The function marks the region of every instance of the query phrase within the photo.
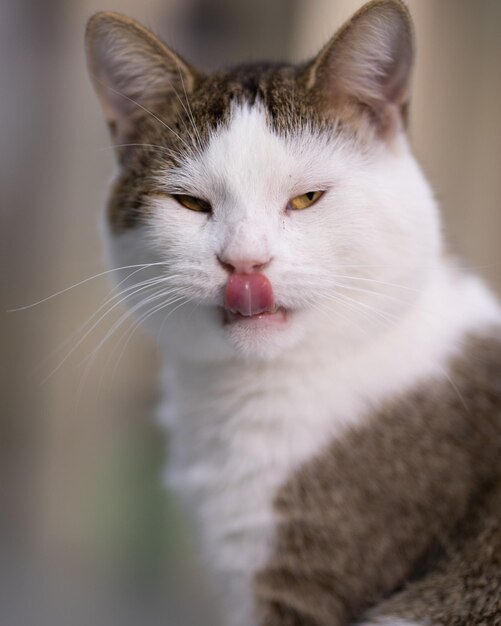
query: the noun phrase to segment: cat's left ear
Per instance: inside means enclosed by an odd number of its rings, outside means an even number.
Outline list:
[[[91,17],[88,22],[86,32],[86,50],[90,75],[114,139],[119,141],[127,136],[133,115],[148,108],[152,103],[177,97],[183,97],[193,91],[198,75],[189,65],[160,41],[153,33],[128,17],[112,12],[100,12]]]
[[[410,78],[413,62],[413,30],[409,12],[402,0],[373,0],[361,8],[334,36],[307,67],[304,76],[307,88],[314,91],[324,106],[331,108],[334,115],[340,113],[341,118],[350,118],[355,123],[370,124],[380,136],[388,137],[405,124],[410,92]]]

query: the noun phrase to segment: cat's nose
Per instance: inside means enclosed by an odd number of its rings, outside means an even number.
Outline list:
[[[217,255],[217,260],[224,269],[230,273],[243,274],[250,274],[262,272],[270,263],[272,259],[271,258],[263,259],[257,259],[237,258],[221,255]]]

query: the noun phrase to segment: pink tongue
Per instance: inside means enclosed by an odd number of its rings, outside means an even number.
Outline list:
[[[274,299],[273,290],[270,282],[267,277],[262,274],[233,274],[230,278],[227,284],[225,294],[225,307],[231,311],[239,313],[245,316],[250,316],[265,312],[272,311],[274,307]]]

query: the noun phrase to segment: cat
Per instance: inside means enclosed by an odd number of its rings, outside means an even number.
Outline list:
[[[132,311],[155,333],[164,361],[160,384],[165,399],[158,414],[169,433],[167,479],[194,518],[202,552],[220,597],[221,623],[227,626],[464,626],[501,624],[501,308],[479,277],[461,269],[445,250],[437,203],[408,143],[407,120],[413,59],[413,28],[408,10],[401,0],[373,0],[360,9],[310,61],[297,65],[270,63],[241,65],[206,75],[193,68],[137,22],[112,12],[97,13],[88,22],[86,44],[90,72],[114,141],[118,167],[107,209],[107,249],[112,268],[130,268],[120,287]]]

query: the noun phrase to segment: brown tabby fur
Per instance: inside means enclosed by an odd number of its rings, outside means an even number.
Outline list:
[[[412,619],[435,626],[493,626],[501,623],[501,329],[492,335],[470,338],[461,353],[451,363],[448,377],[427,381],[375,411],[366,425],[351,430],[344,439],[334,442],[286,483],[276,497],[275,506],[280,520],[273,557],[256,579],[256,594],[261,610],[261,626],[340,626],[360,616],[362,612],[387,597],[373,612],[373,616],[388,616]]]

